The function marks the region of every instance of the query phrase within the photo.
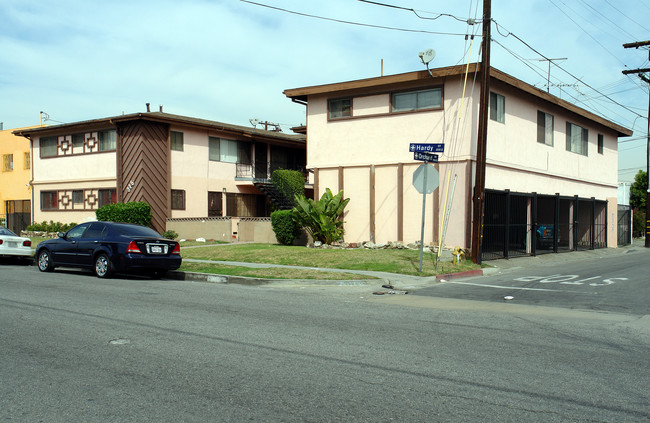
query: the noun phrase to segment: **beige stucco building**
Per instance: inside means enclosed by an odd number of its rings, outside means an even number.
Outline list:
[[[473,64],[425,71],[285,90],[285,96],[306,105],[307,135],[307,167],[314,172],[314,193],[320,197],[327,187],[335,191],[342,190],[350,200],[345,216],[345,239],[350,242],[367,241],[382,243],[390,241],[412,242],[420,239],[422,215],[422,197],[413,185],[413,174],[420,165],[409,148],[411,143],[445,143],[436,166],[441,186],[427,197],[425,217],[425,243],[438,243],[443,236],[445,246],[470,248],[472,213],[472,196],[476,166],[479,89],[473,82],[480,66]],[[631,131],[493,68],[491,72],[490,117],[488,125],[483,254],[498,256],[616,246],[617,138],[632,135]],[[445,235],[443,224],[450,209]]]
[[[131,114],[80,122],[13,131],[30,140],[33,160],[32,221],[78,222],[95,218],[95,210],[103,205],[116,202],[145,201],[152,207],[152,226],[160,232],[164,232],[168,218],[241,217],[268,216],[270,211],[268,200],[260,188],[276,168],[305,170],[305,135],[289,134],[170,114],[161,111]]]

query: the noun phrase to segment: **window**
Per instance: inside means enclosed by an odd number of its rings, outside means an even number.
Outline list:
[[[73,203],[76,204],[82,204],[83,206],[84,200],[84,191],[82,190],[74,190],[73,193]]]
[[[587,156],[589,151],[587,150],[588,144],[588,133],[587,129],[572,123],[567,122],[566,127],[567,127],[566,140],[566,150],[579,154]]]
[[[116,190],[114,189],[100,189],[99,191],[98,189],[99,199],[99,207],[101,207],[108,204],[112,204],[117,202],[116,199]]]
[[[183,151],[183,132],[171,131],[170,134],[170,149],[176,151]]]
[[[215,137],[209,137],[209,160],[226,162],[233,163],[237,163],[238,153],[238,141],[228,140]]]
[[[76,153],[82,153],[84,148],[85,135],[83,134],[74,134],[72,135],[73,147],[73,152]]]
[[[95,222],[90,224],[90,225],[83,235],[84,238],[104,238],[107,232],[107,228],[105,224],[99,222]]]
[[[3,155],[3,169],[2,167],[3,172],[8,172],[13,171],[13,154],[7,154]]]
[[[329,100],[328,103],[329,115],[328,113],[329,119],[334,119],[346,117],[350,117],[352,109],[351,106],[351,101],[350,97],[345,99]]]
[[[98,135],[99,139],[99,151],[103,151],[114,150],[116,149],[116,144],[117,138],[115,130],[110,130],[108,131],[100,131]]]
[[[264,217],[270,215],[270,211],[268,206],[266,197],[263,195],[248,194],[230,193],[226,193],[226,215],[234,217]]]
[[[208,192],[208,217],[218,216],[222,216],[222,192]]]
[[[604,137],[602,134],[598,134],[598,152],[599,154],[603,154],[604,152]]]
[[[442,88],[435,88],[437,89],[423,90],[410,92],[396,93],[392,94],[392,112],[407,111],[437,108],[442,108]]]
[[[57,156],[58,148],[58,143],[56,137],[41,137],[39,140],[40,157],[52,157]]]
[[[30,152],[25,152],[24,155],[24,169],[28,170],[29,169],[31,168],[31,156]]]
[[[490,119],[496,121],[500,123],[505,123],[505,96],[492,92],[490,94]]]
[[[538,111],[537,140],[540,143],[552,146],[553,144],[554,119],[553,115],[540,111]]]
[[[86,230],[90,225],[90,223],[85,223],[74,227],[75,228],[69,230],[66,234],[66,239],[71,240],[69,239],[75,240],[81,238],[84,233]]]
[[[185,210],[185,191],[183,190],[171,190],[171,209],[174,210]]]
[[[41,210],[54,210],[58,209],[58,191],[41,191]]]

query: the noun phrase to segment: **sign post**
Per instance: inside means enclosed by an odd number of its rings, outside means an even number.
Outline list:
[[[411,143],[409,149],[414,155],[414,160],[420,160],[426,162],[417,168],[413,175],[413,184],[419,193],[423,194],[422,207],[421,236],[419,262],[419,272],[422,272],[423,258],[424,232],[426,207],[426,195],[431,193],[439,186],[439,176],[438,171],[428,162],[437,163],[439,156],[432,153],[440,153],[444,152],[444,144],[429,144]]]

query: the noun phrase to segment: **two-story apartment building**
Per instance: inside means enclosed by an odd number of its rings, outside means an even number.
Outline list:
[[[413,185],[413,174],[420,164],[409,149],[410,143],[445,143],[437,167],[440,185],[429,197],[425,214],[425,243],[438,243],[444,235],[444,245],[469,248],[471,243],[472,202],[476,165],[479,89],[473,82],[481,66],[473,64],[409,73],[285,90],[284,94],[295,102],[306,104],[307,130],[307,167],[314,170],[314,193],[319,196],[327,189],[342,190],[350,200],[345,217],[345,239],[352,242],[370,240],[377,242],[400,241],[411,242],[420,239],[422,197]],[[490,72],[490,117],[488,126],[483,258],[608,246],[616,247],[617,138],[632,135],[631,131],[493,68]]]
[[[31,189],[30,185],[31,175],[31,155],[29,142],[24,138],[13,134],[13,130],[0,130],[0,225],[5,225],[14,232],[18,233],[31,223]]]
[[[269,206],[266,198],[255,184],[268,180],[275,169],[305,169],[305,136],[269,131],[159,112],[146,112],[32,129],[19,130],[14,133],[31,139],[31,153],[34,161],[32,185],[33,221],[80,222],[94,217],[96,209],[103,205],[116,202],[145,201],[152,206],[152,227],[161,232],[165,230],[167,218],[227,216],[236,217],[269,216]]]

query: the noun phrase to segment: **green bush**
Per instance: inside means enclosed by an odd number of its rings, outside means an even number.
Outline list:
[[[293,215],[298,224],[307,230],[314,240],[318,240],[326,244],[342,240],[344,234],[343,223],[341,217],[347,204],[349,203],[350,199],[343,199],[343,190],[334,196],[328,187],[326,191],[318,202],[301,196],[296,196],[296,205],[293,210]]]
[[[76,223],[70,223],[66,224],[59,222],[53,222],[51,219],[49,222],[45,221],[40,223],[34,222],[26,227],[26,231],[49,232],[65,232],[71,228],[77,225]]]
[[[103,206],[96,210],[96,216],[97,220],[125,223],[132,223],[150,227],[152,218],[151,207],[145,202],[129,202],[127,203],[116,203]]]
[[[162,235],[162,237],[167,239],[174,240],[177,238],[178,238],[178,233],[172,230],[166,230]]]
[[[291,245],[295,239],[298,228],[293,218],[293,212],[290,210],[277,210],[271,213],[271,221],[273,230],[279,243],[286,245]]]
[[[271,174],[271,182],[275,187],[279,191],[288,199],[294,200],[297,194],[299,196],[304,196],[305,190],[305,180],[304,176],[301,172],[293,170],[277,169]]]
[[[645,210],[634,209],[633,212],[633,237],[638,238],[643,237],[646,229],[646,214]]]

